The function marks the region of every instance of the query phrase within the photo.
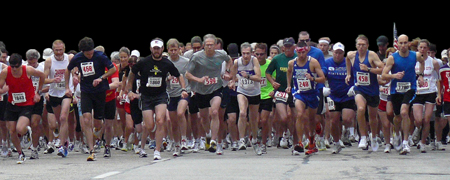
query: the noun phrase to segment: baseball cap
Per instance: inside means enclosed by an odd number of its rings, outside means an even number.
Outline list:
[[[286,37],[283,41],[283,45],[291,45],[291,46],[295,44],[295,40],[291,37],[287,38]]]
[[[344,45],[342,43],[338,42],[339,43],[334,44],[333,49],[334,51],[339,49],[343,51],[346,51],[344,49]]]
[[[132,50],[131,52],[131,56],[135,56],[139,58],[140,56],[140,52],[137,50]]]
[[[386,36],[382,35],[378,37],[377,40],[377,45],[386,45],[388,42],[388,38]]]
[[[44,48],[43,55],[43,59],[45,60],[49,58],[53,55],[53,50],[50,48],[46,48],[45,50]]]
[[[155,39],[156,40],[152,40],[150,44],[152,49],[154,47],[156,46],[161,48],[162,46],[163,48],[163,42],[161,40]]]

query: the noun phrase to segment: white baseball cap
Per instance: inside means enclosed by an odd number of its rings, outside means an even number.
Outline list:
[[[334,51],[338,49],[343,50],[341,51],[346,51],[344,49],[344,45],[342,43],[338,42],[339,43],[334,44],[333,49]]]
[[[138,59],[140,56],[140,52],[137,50],[132,50],[131,55],[132,56],[136,56]]]
[[[163,42],[160,40],[156,39],[152,41],[151,42],[150,44],[152,49],[154,47],[156,46],[161,48],[162,46],[163,48]]]
[[[46,48],[45,50],[44,48],[43,55],[43,59],[45,60],[49,58],[53,55],[53,50],[50,48]]]

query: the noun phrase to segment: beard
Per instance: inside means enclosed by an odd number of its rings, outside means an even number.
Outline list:
[[[152,53],[153,60],[154,59],[158,59],[162,57],[162,53]]]

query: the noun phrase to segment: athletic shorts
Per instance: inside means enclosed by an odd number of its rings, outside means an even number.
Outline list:
[[[5,117],[5,121],[18,121],[19,117],[24,116],[31,120],[32,111],[33,109],[33,105],[27,106],[15,106],[8,102],[6,106]]]
[[[132,101],[129,102],[131,103],[125,103],[125,108],[124,108],[131,116],[133,120],[135,125],[142,123],[143,119],[141,107],[141,103],[140,99],[135,99]],[[128,109],[129,111],[126,110]]]
[[[450,102],[444,102],[442,108],[443,106],[444,117],[449,117],[450,115]]]
[[[226,108],[226,114],[233,113],[234,113],[238,114],[239,112],[239,107],[237,99],[237,96],[234,96],[230,95],[229,97],[230,101]]]
[[[269,98],[270,99],[263,99],[260,101],[259,112],[261,112],[263,110],[271,112],[273,108],[273,99]]]
[[[170,103],[169,103],[167,108],[168,108],[169,111],[177,111],[177,109],[179,101],[184,100],[186,100],[188,103],[189,105],[189,102],[190,96],[189,96],[185,98],[181,98],[181,96],[177,96],[179,97],[170,97]]]
[[[379,105],[380,100],[379,95],[373,96],[366,95],[366,94],[360,91],[355,91],[356,96],[358,94],[362,95],[365,99],[367,103],[368,106],[373,107],[378,107]]]
[[[420,94],[418,95],[417,93],[413,101],[412,102],[413,106],[415,104],[419,104],[424,105],[426,103],[434,104],[436,103],[436,99],[437,95],[436,93],[431,93],[427,94]]]
[[[334,110],[328,110],[331,112],[342,112],[343,109],[351,109],[355,111],[356,111],[356,107],[355,100],[353,99],[351,100],[350,100],[343,102],[339,102],[333,101],[335,107]],[[327,102],[330,103],[332,102]]]
[[[302,101],[306,106],[304,107],[309,108],[307,107],[314,109],[318,108],[319,104],[319,99],[320,101],[319,93],[321,93],[317,91],[315,92],[304,94],[296,94],[294,95],[295,99]]]
[[[412,89],[403,94],[391,94],[391,101],[393,106],[394,114],[395,115],[400,115],[400,111],[402,103],[403,104],[409,104],[414,100],[415,96],[415,91],[416,90]]]
[[[155,96],[147,96],[143,94],[141,94],[142,110],[142,111],[149,110],[155,110],[155,108],[157,105],[164,104],[169,104],[169,97],[167,93],[165,92],[164,92],[160,94]]]
[[[316,114],[318,115],[322,115],[322,114],[326,113],[326,108],[325,106],[327,102],[327,100],[328,99],[324,98],[323,93],[323,88],[319,89],[319,102]]]
[[[198,106],[199,109],[209,108],[210,106],[210,102],[213,98],[217,96],[221,98],[222,98],[222,87],[209,94],[204,95],[196,93]]]
[[[261,99],[259,98],[261,98],[260,95],[252,96],[248,96],[241,93],[238,93],[238,95],[240,94],[246,97],[249,105],[256,105],[260,104]]]
[[[116,102],[114,99],[110,101],[105,103],[104,113],[105,119],[110,120],[114,120],[115,118],[116,110],[116,106],[115,102]]]
[[[46,103],[48,103],[52,106],[50,107],[56,107],[61,105],[63,100],[63,99],[67,98],[71,98],[64,95],[63,97],[59,97],[49,96],[49,102]]]
[[[1,101],[0,102],[0,121],[6,121],[4,117],[6,112],[6,108],[8,101],[8,94],[4,94],[2,98],[4,99]]]
[[[380,98],[380,102],[378,108],[380,111],[385,112],[386,110],[387,101],[381,100]]]
[[[230,95],[231,89],[228,88],[228,86],[224,87],[222,89],[222,99],[220,107],[222,108],[226,108],[227,106],[230,102]]]
[[[199,112],[198,104],[198,100],[197,100],[198,98],[196,93],[192,92],[191,91],[192,95],[190,93],[190,100],[188,104],[189,113],[192,114],[194,114]]]
[[[34,105],[32,110],[32,114],[36,114],[37,115],[42,116],[44,105],[44,98],[42,95],[41,98],[39,102]]]
[[[81,110],[82,114],[87,113],[92,113],[92,109],[94,112],[93,116],[95,120],[96,119],[100,120],[104,119],[105,105],[106,94],[105,92],[93,93],[89,93],[81,92]]]

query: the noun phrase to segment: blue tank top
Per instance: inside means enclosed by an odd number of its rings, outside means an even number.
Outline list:
[[[312,57],[308,56],[308,59],[304,66],[300,67],[297,63],[297,60],[295,59],[293,71],[293,77],[292,77],[294,85],[294,90],[293,88],[292,93],[293,95],[298,94],[307,94],[319,92],[316,88],[317,83],[306,78],[305,73],[309,73],[312,76],[317,77],[317,73],[312,73],[310,69],[310,62],[311,58]]]
[[[352,69],[353,74],[355,87],[354,89],[355,91],[359,91],[369,96],[379,96],[379,87],[377,79],[377,75],[373,73],[366,71],[362,71],[360,68],[359,52],[356,52],[355,59]],[[374,68],[370,66],[368,55],[369,57],[369,50],[368,50],[365,57],[364,61],[361,63],[369,67]]]
[[[394,64],[391,70],[391,74],[395,74],[395,73],[404,71],[405,73],[402,79],[398,80],[399,79],[392,79],[391,82],[391,94],[403,94],[407,91],[411,89],[415,91],[416,89],[416,75],[415,71],[416,59],[416,52],[412,51],[409,51],[409,53],[408,57],[403,57],[397,52],[393,54],[392,55],[394,59]]]

